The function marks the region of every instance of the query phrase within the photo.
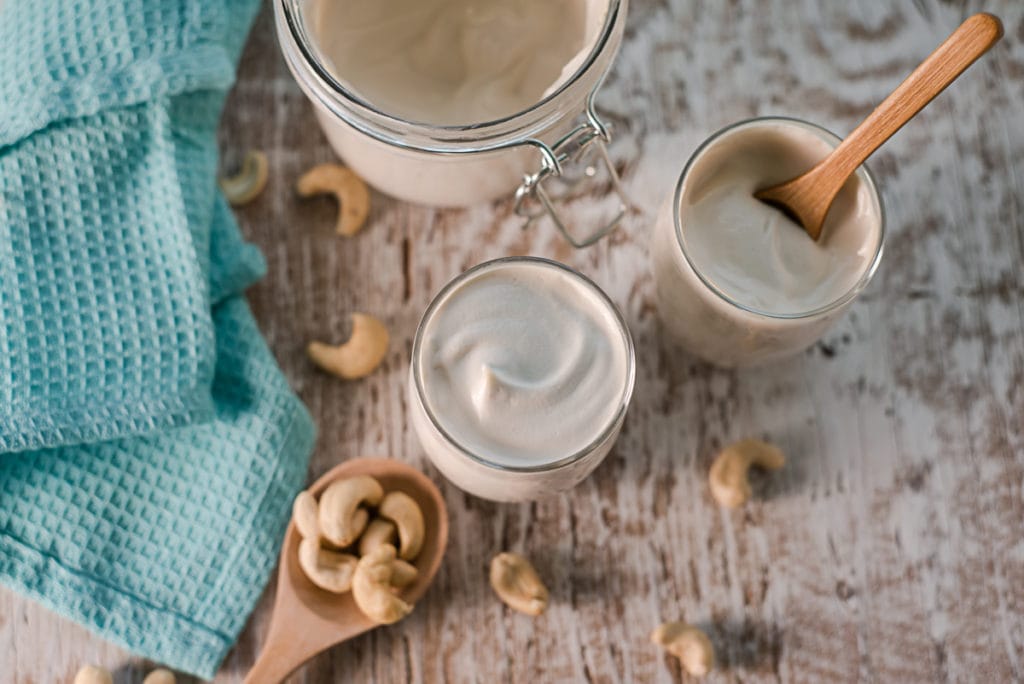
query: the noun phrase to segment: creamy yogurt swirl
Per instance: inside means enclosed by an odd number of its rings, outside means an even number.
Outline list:
[[[522,468],[553,463],[586,449],[614,423],[627,396],[631,370],[628,338],[612,305],[592,284],[559,265],[541,260],[501,260],[486,264],[470,274],[439,299],[421,328],[418,366],[425,406],[453,442],[478,458],[505,467]]]

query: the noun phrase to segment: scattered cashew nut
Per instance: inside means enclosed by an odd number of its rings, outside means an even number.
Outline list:
[[[307,353],[311,360],[321,369],[348,380],[358,379],[367,376],[377,368],[386,356],[389,340],[387,328],[377,319],[364,313],[353,313],[352,317],[352,332],[348,341],[342,345],[334,346],[315,341],[308,344]]]
[[[321,164],[312,168],[301,177],[296,186],[299,194],[304,197],[321,194],[330,193],[335,195],[340,205],[336,228],[337,233],[344,236],[353,236],[361,229],[369,213],[370,195],[365,183],[350,169],[336,164]]]
[[[256,198],[262,191],[267,183],[268,175],[268,161],[266,155],[260,151],[248,151],[237,174],[220,178],[219,183],[221,189],[231,206],[240,206],[246,204]]]
[[[397,530],[395,526],[392,522],[378,518],[374,518],[368,525],[360,538],[358,548],[359,555],[363,556],[367,555],[380,545],[385,544],[394,544],[397,534]]]
[[[111,672],[102,667],[94,665],[86,665],[81,668],[74,677],[73,684],[113,684],[113,678]]]
[[[391,624],[403,618],[412,610],[412,606],[393,593],[394,565],[397,555],[395,547],[391,545],[381,545],[368,555],[363,557],[358,561],[352,583],[352,595],[358,607],[366,617],[378,624]]]
[[[170,671],[163,668],[162,668],[151,671],[145,678],[142,684],[175,684],[176,680],[175,675]]]
[[[318,518],[318,503],[309,491],[305,490],[297,495],[293,503],[292,517],[297,530],[302,538],[317,541],[320,537]]]
[[[418,505],[409,495],[399,491],[394,491],[384,495],[377,512],[382,518],[392,521],[397,528],[400,542],[400,557],[405,560],[411,560],[417,557],[423,545],[425,533],[423,515]]]
[[[324,492],[319,502],[318,519],[320,534],[337,547],[344,548],[355,542],[366,527],[369,517],[367,510],[360,505],[364,503],[374,506],[380,503],[384,495],[381,485],[372,477],[364,475],[338,480],[330,484]]]
[[[709,483],[712,495],[720,505],[730,508],[735,508],[744,504],[752,494],[748,479],[748,471],[751,466],[769,470],[776,470],[782,468],[785,462],[784,454],[776,447],[760,440],[748,439],[729,445],[716,456],[709,473]]]
[[[652,642],[661,646],[672,655],[679,659],[684,669],[691,675],[699,677],[708,674],[714,665],[714,649],[707,635],[699,629],[682,622],[669,622],[661,625],[652,632],[651,637]]]
[[[358,560],[355,556],[322,548],[316,539],[306,538],[299,543],[298,558],[299,566],[310,581],[320,588],[333,593],[345,593],[351,588],[354,574]]]
[[[402,588],[412,583],[418,577],[418,571],[416,567],[409,563],[401,559],[397,559],[392,562],[392,576],[390,582],[392,587],[398,588]]]
[[[540,615],[546,608],[548,600],[548,592],[531,563],[520,555],[509,552],[502,552],[493,558],[490,565],[490,582],[493,589],[506,604],[517,611],[534,616]]]

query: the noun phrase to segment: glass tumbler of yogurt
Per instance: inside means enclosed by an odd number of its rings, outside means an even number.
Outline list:
[[[423,316],[414,339],[408,390],[412,426],[429,458],[452,483],[472,494],[497,501],[520,501],[533,499],[572,488],[593,471],[609,452],[618,435],[632,395],[635,373],[634,348],[629,330],[615,305],[592,281],[560,263],[533,257],[510,257],[482,263],[455,278],[438,293]]]
[[[672,195],[660,212],[652,237],[651,254],[660,316],[664,325],[686,350],[705,360],[726,367],[740,367],[767,363],[795,355],[819,339],[867,285],[881,260],[884,240],[884,210],[874,179],[865,166],[858,168],[836,197],[817,243],[781,212],[753,198],[753,192],[802,174],[837,146],[841,139],[821,127],[795,119],[772,117],[739,122],[714,134],[698,148],[683,169]]]
[[[273,0],[277,33],[286,63],[310,101],[328,141],[345,163],[376,188],[397,198],[434,206],[465,206],[517,194],[516,211],[527,216],[547,211],[565,235],[582,246],[600,235],[578,241],[566,232],[544,183],[550,178],[588,180],[591,169],[602,170],[624,203],[618,177],[604,150],[611,134],[594,109],[594,100],[621,44],[629,0],[393,0]]]

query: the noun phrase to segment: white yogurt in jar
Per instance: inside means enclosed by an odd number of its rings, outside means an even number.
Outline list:
[[[541,259],[508,258],[482,264],[457,278],[438,295],[421,322],[414,345],[410,390],[414,426],[431,460],[449,479],[466,491],[497,500],[522,500],[569,488],[588,474],[607,453],[619,431],[633,385],[633,353],[629,333],[615,307],[594,284],[560,264]]]
[[[512,195],[528,174],[538,173],[543,162],[537,143],[552,147],[579,124],[589,98],[601,85],[619,48],[625,28],[628,0],[416,0],[290,0],[273,3],[277,33],[286,63],[312,104],[323,133],[342,161],[375,188],[403,200],[435,206],[467,206]]]
[[[784,214],[752,197],[755,191],[799,175],[825,157],[840,142],[832,134],[802,121],[768,118],[741,123],[714,136],[692,157],[678,184],[676,194],[662,212],[655,230],[651,249],[661,318],[688,350],[705,359],[723,366],[745,366],[780,359],[797,353],[818,339],[866,284],[880,259],[883,237],[882,204],[870,175],[861,166],[838,194],[817,243]]]
[[[320,0],[314,24],[318,45],[334,73],[377,109],[406,120],[442,125],[461,125],[496,120],[516,113],[539,101],[577,67],[577,58],[602,23],[604,4],[577,0],[391,0]]]

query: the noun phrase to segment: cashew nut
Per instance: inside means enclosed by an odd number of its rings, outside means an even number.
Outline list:
[[[699,677],[707,674],[712,668],[714,664],[714,649],[707,635],[699,629],[682,622],[669,622],[661,625],[651,633],[651,642],[662,646],[671,654],[679,659],[684,669],[691,675]]]
[[[509,607],[526,614],[536,616],[544,612],[548,601],[548,591],[540,579],[531,563],[523,557],[515,553],[503,552],[493,558],[490,567],[490,582],[495,592]]]
[[[359,555],[363,556],[367,555],[382,544],[394,544],[397,532],[395,525],[389,521],[378,518],[374,518],[368,525],[360,538],[358,548]]]
[[[364,502],[372,506],[378,505],[383,497],[383,490],[380,484],[372,477],[364,475],[338,480],[330,484],[321,497],[319,504],[318,519],[320,533],[331,543],[340,548],[344,548],[355,542],[366,527],[369,516],[368,512],[361,506]]]
[[[375,370],[385,358],[389,342],[389,335],[386,327],[377,319],[364,313],[353,313],[352,317],[352,332],[348,341],[342,345],[334,346],[315,341],[308,344],[307,353],[311,360],[321,369],[348,380],[358,379],[367,376]]]
[[[318,520],[318,503],[309,491],[304,490],[297,495],[293,503],[292,517],[300,536],[304,539],[319,541],[320,535]]]
[[[145,678],[142,684],[175,684],[176,680],[175,676],[171,671],[161,668],[151,671]]]
[[[390,582],[392,587],[398,588],[402,588],[412,583],[418,577],[418,571],[416,567],[409,563],[401,559],[397,559],[392,562],[392,576]]]
[[[299,543],[298,556],[299,566],[310,581],[320,588],[333,593],[345,593],[351,588],[354,573],[358,560],[355,556],[322,548],[315,539],[304,539]]]
[[[361,558],[356,568],[352,583],[352,594],[357,605],[367,618],[379,624],[390,624],[398,621],[411,612],[412,606],[404,601],[393,593],[392,582],[394,578],[397,552],[394,546],[384,544],[378,547],[368,555]]]
[[[112,675],[109,671],[102,667],[94,665],[86,665],[81,668],[74,677],[73,684],[113,684],[113,679]]]
[[[220,178],[219,183],[221,189],[229,203],[233,206],[241,206],[255,199],[263,190],[267,182],[268,176],[268,161],[266,155],[260,151],[248,151],[237,174]]]
[[[400,542],[400,558],[410,560],[417,558],[424,541],[424,521],[422,513],[419,507],[411,497],[403,492],[395,491],[385,495],[378,509],[378,513],[381,517],[392,521],[397,528]]]
[[[729,445],[716,456],[709,473],[709,482],[712,495],[720,505],[730,508],[739,507],[749,499],[751,490],[747,477],[749,469],[752,465],[763,469],[774,470],[782,468],[785,462],[784,454],[776,447],[759,440],[747,439]]]
[[[353,236],[361,229],[369,212],[370,200],[369,192],[364,182],[352,170],[336,164],[321,164],[312,168],[301,177],[297,184],[297,192],[304,197],[327,193],[335,194],[340,206],[336,229],[337,233],[344,236]]]

